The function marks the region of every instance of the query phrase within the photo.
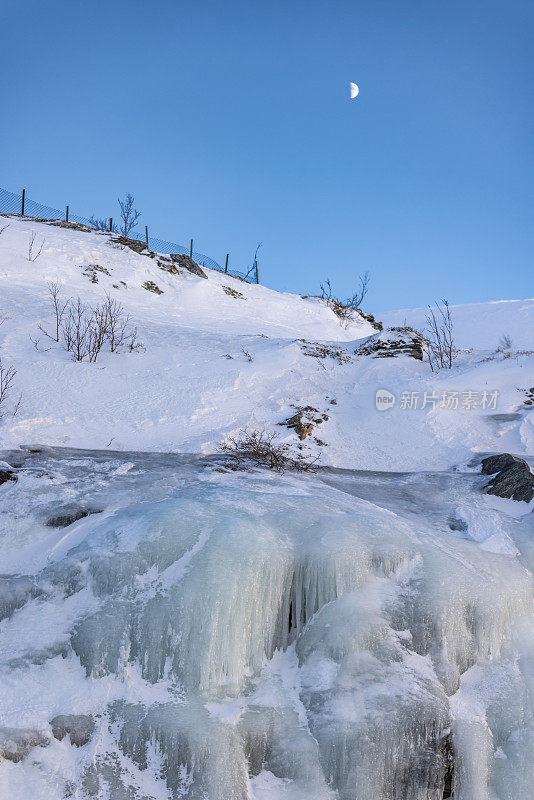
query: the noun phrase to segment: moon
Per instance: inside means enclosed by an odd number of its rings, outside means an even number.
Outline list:
[[[353,82],[350,82],[350,98],[353,99],[357,97],[359,93],[359,88],[357,84]]]

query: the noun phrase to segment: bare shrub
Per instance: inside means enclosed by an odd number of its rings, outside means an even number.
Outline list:
[[[427,327],[424,332],[428,345],[427,349],[429,361],[432,371],[436,371],[442,368],[451,368],[458,351],[454,343],[452,314],[447,300],[442,300],[442,305],[436,303],[435,309],[429,306],[430,312],[426,317]]]
[[[28,248],[28,261],[33,262],[41,255],[44,244],[44,237],[41,243],[38,250],[35,242],[36,238],[36,232],[32,231],[30,235],[29,243]]]
[[[106,343],[109,343],[111,352],[117,352],[125,346],[130,353],[142,349],[142,344],[138,342],[137,328],[131,326],[131,316],[125,313],[122,304],[108,295],[102,303],[93,307],[83,302],[81,298],[62,300],[58,283],[49,283],[48,288],[55,317],[55,335],[51,334],[39,323],[39,329],[50,339],[57,342],[62,342],[67,352],[71,353],[75,361],[87,359],[91,362],[95,362]],[[36,349],[38,349],[38,342],[33,341]]]
[[[370,276],[368,270],[364,274],[359,276],[359,286],[352,296],[344,300],[342,300],[334,296],[333,288],[329,279],[325,283],[320,285],[322,298],[339,319],[341,325],[348,325],[356,316],[356,312],[360,312],[360,307],[364,299],[368,292],[370,280]]]
[[[47,285],[48,292],[54,309],[55,321],[55,336],[51,336],[41,325],[38,326],[41,331],[47,336],[57,342],[60,340],[60,330],[63,317],[69,303],[69,299],[63,300],[61,296],[59,283],[56,281],[54,282],[48,282]]]
[[[120,227],[120,233],[127,238],[134,228],[137,221],[141,215],[141,212],[134,208],[134,196],[129,192],[123,200],[118,198],[122,223]]]
[[[247,361],[250,362],[254,361],[253,360],[253,358],[249,351],[243,347],[241,349],[242,353]]]
[[[229,456],[234,467],[238,468],[248,464],[267,467],[282,474],[285,470],[303,471],[312,471],[318,461],[318,457],[312,458],[294,449],[290,444],[280,441],[277,433],[269,433],[264,430],[249,430],[245,428],[234,436],[228,436],[224,442],[219,446],[220,451]]]
[[[91,316],[88,312],[88,307],[79,296],[75,301],[69,301],[68,312],[62,324],[62,334],[66,350],[72,354],[75,361],[80,362],[89,355],[90,347],[89,343],[90,335]]]
[[[511,337],[507,334],[503,334],[500,338],[498,347],[496,352],[510,352],[512,349],[512,345],[513,343]]]
[[[12,390],[12,385],[16,375],[16,369],[12,366],[6,367],[0,359],[0,417],[2,417],[4,412],[6,402]],[[20,403],[20,397],[17,406],[17,410]]]
[[[103,307],[106,321],[107,339],[109,341],[111,353],[128,344],[132,352],[132,335],[134,343],[137,336],[137,328],[131,329],[131,316],[125,312],[122,304],[107,294]]]
[[[118,229],[116,224],[112,223],[110,228],[110,219],[99,218],[92,216],[89,219],[89,224],[94,228],[101,231],[106,232],[113,232],[118,233]]]

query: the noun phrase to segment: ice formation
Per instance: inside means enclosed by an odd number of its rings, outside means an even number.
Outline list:
[[[515,800],[532,796],[534,781],[534,631],[528,537],[533,522],[514,520],[506,534],[515,546],[496,553],[448,525],[463,492],[463,519],[477,518],[472,475],[444,479],[439,503],[413,483],[389,503],[379,501],[386,491],[377,474],[374,502],[355,476],[328,478],[225,473],[204,465],[135,462],[127,470],[95,458],[42,456],[41,472],[21,469],[18,482],[1,491],[0,545],[8,554],[15,536],[23,543],[34,571],[14,570],[0,578],[2,677],[0,725],[26,743],[32,730],[38,743],[30,758],[0,762],[0,796],[14,796],[17,786],[33,787],[32,798],[93,797],[132,800],[187,797],[193,800],[443,800]],[[57,531],[46,527],[51,510],[83,498],[103,510]],[[89,741],[76,749],[66,736],[59,742],[51,736],[51,721],[69,717],[95,721]],[[410,515],[407,502],[420,490],[421,507]],[[32,517],[24,513],[24,496],[32,491]]]

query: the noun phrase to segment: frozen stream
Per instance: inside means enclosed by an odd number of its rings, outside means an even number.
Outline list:
[[[0,753],[0,798],[48,800],[70,797],[118,800],[425,800],[527,800],[534,797],[534,617],[533,613],[534,515],[511,516],[479,491],[486,479],[473,471],[403,474],[325,470],[312,476],[226,471],[217,459],[171,455],[50,449],[1,453],[0,458],[19,468],[17,482],[0,485]],[[51,720],[59,715],[91,716],[95,727],[82,747],[52,736]]]

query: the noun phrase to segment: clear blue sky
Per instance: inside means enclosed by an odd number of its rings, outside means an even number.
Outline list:
[[[0,72],[1,78],[0,185],[16,191],[25,186],[33,198],[60,208],[67,202],[78,214],[114,215],[116,194],[132,191],[152,232],[184,244],[193,236],[196,248],[221,261],[228,249],[232,263],[239,268],[250,262],[257,242],[261,242],[261,281],[275,288],[313,294],[328,276],[341,296],[350,293],[359,273],[369,269],[373,282],[366,306],[371,310],[423,305],[445,296],[451,303],[534,296],[534,5],[531,1],[413,0],[223,2],[109,0],[102,2],[0,0]],[[349,101],[349,80],[359,83],[360,97]]]

